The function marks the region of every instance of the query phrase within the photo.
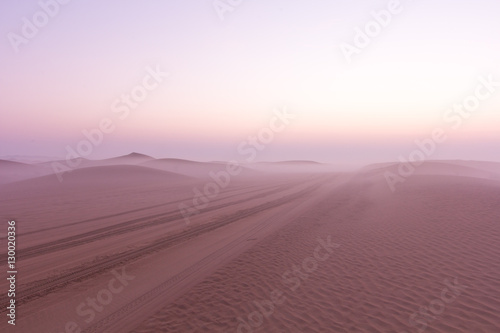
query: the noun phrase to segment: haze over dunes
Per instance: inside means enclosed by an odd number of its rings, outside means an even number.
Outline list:
[[[500,43],[499,0],[244,1],[240,0],[125,1],[24,0],[0,2],[0,93],[0,271],[0,333],[500,333]]]

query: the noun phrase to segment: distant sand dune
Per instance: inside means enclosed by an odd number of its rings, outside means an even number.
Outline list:
[[[76,169],[64,175],[64,180],[60,183],[54,175],[47,175],[10,184],[10,186],[19,188],[22,187],[35,187],[48,189],[49,188],[68,188],[73,187],[74,190],[78,190],[75,186],[85,187],[98,186],[96,187],[121,186],[131,186],[139,184],[146,184],[149,182],[180,182],[189,180],[190,177],[174,173],[140,166],[126,165],[119,165],[117,166],[108,166],[88,167]]]
[[[107,165],[134,165],[154,160],[154,158],[150,156],[134,152],[127,155],[120,156],[106,159],[98,160],[88,160],[90,165],[98,166]]]
[[[211,162],[200,162],[180,159],[167,158],[163,159],[158,159],[144,162],[142,165],[149,167],[172,172],[176,172],[182,174],[194,177],[203,178],[208,178],[210,171],[216,172],[220,170],[224,170],[226,168],[225,163]]]
[[[500,180],[500,163],[490,162],[455,161],[427,161],[422,164],[415,166],[414,175],[444,175],[470,177],[492,179],[496,179]],[[400,164],[392,163],[385,163],[381,164],[376,164],[367,166],[361,169],[361,173],[380,174],[386,171],[389,171],[398,174],[398,169]]]
[[[4,184],[36,177],[48,174],[49,172],[46,168],[31,164],[29,164],[4,160],[0,160],[0,184]]]

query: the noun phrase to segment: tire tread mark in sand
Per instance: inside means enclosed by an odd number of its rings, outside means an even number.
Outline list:
[[[22,236],[53,230],[58,229],[66,228],[72,226],[91,222],[95,222],[100,220],[126,215],[128,214],[146,210],[168,205],[179,203],[183,202],[190,199],[191,197],[186,198],[166,203],[158,204],[150,206],[143,207],[135,209],[114,214],[106,215],[87,219],[58,226],[50,227],[45,228],[27,232],[17,235],[18,238]],[[231,193],[235,191],[242,190],[240,189],[235,189],[230,191],[227,191],[223,194]],[[245,187],[248,188],[256,187],[256,185],[252,186]],[[250,193],[257,191],[258,190],[247,192]]]
[[[92,265],[84,267],[57,277],[53,277],[33,282],[31,286],[27,286],[20,288],[21,292],[17,296],[16,304],[20,305],[33,299],[37,299],[76,281],[82,281],[94,275],[111,269],[115,267],[137,259],[149,253],[167,248],[177,243],[191,239],[205,233],[219,228],[242,219],[258,213],[262,211],[280,206],[311,192],[320,185],[312,185],[300,191],[260,205],[250,208],[244,209],[230,215],[223,217],[217,221],[210,223],[196,226],[183,232],[160,239],[151,244],[139,249],[134,249],[101,259],[100,261],[92,263]],[[2,295],[0,298],[0,305],[4,302],[8,301],[7,297]],[[7,310],[1,309],[0,314]]]
[[[140,307],[145,305],[155,299],[161,296],[161,292],[169,288],[173,287],[179,282],[183,280],[207,266],[212,262],[219,258],[221,254],[227,253],[247,239],[251,237],[264,228],[268,226],[267,220],[265,220],[246,233],[242,235],[225,246],[217,250],[181,272],[170,278],[154,288],[130,302],[93,325],[88,327],[82,331],[82,333],[103,332],[106,327],[135,311]],[[286,199],[285,203],[297,199],[315,190],[318,186],[313,186],[277,201],[281,201],[271,208],[277,207],[284,203],[281,200]]]
[[[97,241],[108,237],[120,235],[125,233],[174,221],[184,219],[177,209],[172,211],[134,219],[110,226],[94,230],[84,233],[37,245],[18,251],[17,256],[18,260],[31,258],[72,247]],[[252,197],[232,202],[229,205],[234,205],[276,193],[281,191],[286,186],[274,186],[270,188],[278,188],[264,193],[260,193]],[[202,213],[208,212],[228,206],[228,203],[219,205],[201,210]],[[147,219],[153,219],[155,220],[139,223]]]

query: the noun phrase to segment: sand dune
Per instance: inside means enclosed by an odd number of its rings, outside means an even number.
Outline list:
[[[51,167],[54,162],[61,163],[59,164],[67,165],[72,168],[77,168],[95,166],[118,165],[134,165],[145,162],[145,161],[154,160],[154,158],[150,156],[143,154],[132,152],[132,153],[125,155],[104,159],[89,159],[81,157],[76,159],[64,160],[58,160],[39,163],[37,165],[43,165]]]
[[[157,183],[161,183],[165,185],[189,181],[190,177],[183,175],[173,173],[140,166],[124,165],[113,166],[86,167],[73,170],[65,175],[64,181],[60,182],[54,175],[48,175],[20,181],[8,184],[7,188],[18,189],[14,191],[21,193],[29,189],[33,189],[28,192],[43,192],[61,189],[77,191],[85,190],[90,191],[102,188],[140,186]]]
[[[415,170],[413,174],[418,175],[442,175],[470,177],[490,179],[500,179],[500,163],[488,162],[456,161],[427,161],[422,164],[414,166]],[[398,174],[399,163],[384,163],[382,164],[375,164],[364,167],[360,172],[364,173],[379,174],[388,171]]]
[[[0,210],[4,219],[16,219],[19,226],[18,266],[23,275],[18,297],[19,322],[16,328],[21,332],[63,332],[69,323],[85,332],[384,332],[410,333],[417,332],[500,332],[500,284],[500,209],[500,181],[491,178],[495,165],[490,163],[453,161],[429,162],[392,193],[385,182],[384,173],[395,168],[392,164],[370,166],[356,173],[335,173],[310,169],[312,163],[302,162],[264,163],[265,168],[249,177],[237,178],[197,209],[187,222],[179,208],[179,204],[193,205],[193,198],[205,188],[206,180],[162,169],[174,168],[198,176],[224,164],[165,159],[159,160],[134,155],[113,159],[111,165],[81,167],[67,174],[61,184],[53,174],[6,184],[0,188]],[[101,299],[118,271],[130,278],[109,302],[103,300],[101,311],[94,310],[86,303],[89,298]],[[282,167],[300,167],[293,172],[272,173]],[[0,288],[7,288],[6,282],[1,281]],[[6,324],[0,321],[2,332]]]
[[[82,168],[93,167],[105,166],[122,165],[136,165],[150,160],[154,160],[154,158],[147,155],[136,153],[134,152],[129,154],[106,159],[94,160],[89,159],[81,157],[76,159],[64,160],[56,160],[34,164],[39,167],[47,171],[43,174],[51,174],[55,175],[56,172],[60,171],[58,168],[67,168],[72,171]],[[64,176],[69,173],[64,172]],[[53,166],[58,165],[57,167]],[[60,169],[65,170],[67,169]]]
[[[132,153],[125,155],[111,158],[107,159],[95,160],[89,160],[89,165],[99,166],[108,165],[135,165],[143,163],[149,161],[156,160],[152,157],[144,154],[133,152]]]
[[[195,177],[208,177],[209,172],[224,169],[225,165],[224,163],[210,162],[200,162],[180,159],[168,158],[159,159],[143,162],[142,165],[149,167],[172,172],[176,172],[182,174]]]
[[[18,162],[9,161],[5,160],[0,160],[0,184],[4,184],[8,183],[36,177],[48,174],[49,172],[48,168],[35,165]]]
[[[112,165],[106,166],[89,167],[77,169],[71,172],[61,184],[70,184],[74,182],[85,183],[99,183],[108,185],[110,183],[124,184],[131,183],[144,183],[157,181],[172,182],[187,181],[190,177],[183,175],[170,172],[153,169],[142,166],[130,165]],[[50,177],[46,175],[43,180],[40,177],[40,181],[44,181]]]
[[[496,174],[500,174],[500,163],[496,162],[478,161],[453,161],[454,164],[462,165],[477,169],[487,171]]]
[[[212,174],[227,170],[229,162],[202,162],[170,158],[165,158],[163,159],[157,159],[145,162],[140,165],[158,169],[182,174],[203,179],[210,179]],[[238,164],[237,167],[241,169],[241,170],[237,177],[232,177],[236,180],[257,177],[261,175],[260,171],[255,170],[246,164]]]

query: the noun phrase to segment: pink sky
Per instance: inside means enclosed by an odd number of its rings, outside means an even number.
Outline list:
[[[439,146],[433,158],[498,160],[500,87],[455,129],[448,110],[475,93],[480,82],[478,78],[491,76],[500,82],[499,4],[496,0],[464,1],[401,1],[399,13],[393,15],[389,24],[348,62],[339,47],[344,43],[354,44],[355,30],[374,20],[370,12],[386,10],[390,1],[331,1],[327,2],[281,1],[244,1],[220,19],[211,1],[73,1],[61,6],[33,38],[13,48],[12,33],[22,37],[23,18],[31,20],[42,10],[38,1],[0,3],[0,32],[4,37],[0,47],[2,55],[0,84],[1,136],[0,156],[29,155],[65,157],[67,145],[74,146],[85,138],[81,131],[97,128],[102,119],[111,119],[115,127],[93,150],[88,158],[102,158],[137,151],[159,157],[175,157],[205,160],[225,160],[237,157],[239,144],[268,125],[275,109],[285,106],[297,117],[267,145],[258,158],[262,160],[311,159],[327,162],[349,162],[364,163],[395,160],[415,148],[414,141],[429,137],[434,128],[443,128],[449,135],[448,140]],[[169,73],[124,120],[112,109],[113,103],[142,83],[150,68],[158,67]],[[56,0],[41,0],[48,5]]]

